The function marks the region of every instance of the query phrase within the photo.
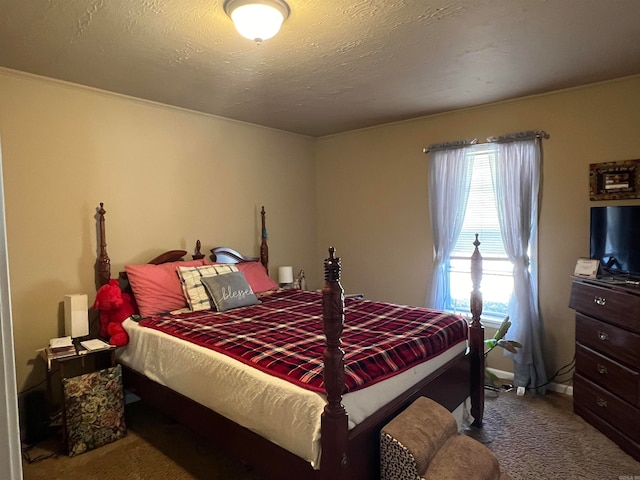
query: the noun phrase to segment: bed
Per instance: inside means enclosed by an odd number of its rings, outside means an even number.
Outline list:
[[[479,288],[481,277],[481,260],[476,239],[472,262],[471,323],[464,322],[464,338],[460,338],[460,318],[439,312],[345,297],[340,281],[341,265],[334,249],[330,248],[324,265],[325,283],[321,293],[277,290],[257,293],[258,303],[209,315],[209,309],[180,309],[173,315],[148,315],[140,323],[128,318],[124,325],[130,337],[130,343],[119,351],[118,358],[124,369],[125,386],[148,403],[209,438],[220,448],[231,452],[266,476],[276,479],[370,479],[379,477],[379,430],[419,396],[429,396],[452,411],[460,412],[470,397],[474,425],[482,426],[484,380],[483,329],[480,319],[482,304]],[[411,329],[440,328],[448,321],[457,332],[440,335],[452,339],[439,355],[424,354],[426,360],[409,359],[397,375],[383,370],[384,380],[360,381],[373,367],[357,356],[368,347],[352,341],[357,309],[371,316],[382,312],[389,322],[399,322],[401,316],[431,315],[427,321],[415,321]],[[272,305],[278,311],[289,311],[284,324],[296,332],[317,324],[303,350],[310,353],[300,363],[295,380],[271,370],[254,359],[266,356],[256,350],[252,330],[273,331],[270,324],[273,313],[262,311]],[[256,264],[268,272],[268,247],[266,241],[265,214],[263,207],[260,258],[247,257],[229,247],[211,250],[216,265],[255,269]],[[103,285],[111,279],[110,260],[106,252],[105,211],[101,203],[98,212],[99,250],[96,265],[96,285]],[[237,338],[248,339],[249,346],[241,352],[240,341],[221,340],[220,324],[210,325],[212,321],[228,324],[235,334],[242,324],[252,325]],[[188,252],[174,249],[157,257],[148,264],[171,266]],[[198,242],[192,260],[207,262]],[[215,338],[204,338],[202,332],[215,328]],[[229,351],[223,351],[217,343],[234,345]],[[303,387],[301,377],[313,379]],[[288,345],[277,345],[276,351],[287,349]],[[184,325],[196,325],[194,333]]]

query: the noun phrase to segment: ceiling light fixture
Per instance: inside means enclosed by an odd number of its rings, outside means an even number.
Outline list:
[[[290,11],[289,5],[283,0],[225,0],[223,7],[228,16],[232,19],[238,32],[243,36],[258,43],[271,38],[277,34],[283,22],[288,18]]]

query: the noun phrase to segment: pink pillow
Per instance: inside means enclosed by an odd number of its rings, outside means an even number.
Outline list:
[[[177,270],[178,266],[199,266],[204,265],[204,259],[199,260],[171,262],[158,265],[149,264],[137,265],[125,265],[125,269],[140,312],[143,317],[171,311],[186,307],[187,303],[182,290]]]
[[[271,290],[277,290],[279,287],[277,283],[269,277],[263,265],[258,262],[244,262],[236,264],[239,271],[243,272],[250,286],[254,293],[259,293]]]

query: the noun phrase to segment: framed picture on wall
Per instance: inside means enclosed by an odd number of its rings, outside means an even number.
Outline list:
[[[589,182],[590,190],[590,200],[612,200],[640,198],[640,159],[604,163],[590,164]]]

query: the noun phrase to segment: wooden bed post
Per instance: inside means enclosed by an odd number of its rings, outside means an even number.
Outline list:
[[[192,259],[195,260],[204,259],[205,255],[201,253],[201,240],[197,239],[195,247],[194,254],[192,254]]]
[[[480,286],[482,278],[482,257],[478,248],[480,244],[477,233],[474,243],[475,248],[471,260],[471,276],[473,287],[470,299],[470,307],[472,318],[469,335],[470,347],[471,373],[471,414],[474,418],[473,426],[482,427],[484,407],[485,357],[484,356],[484,329],[481,321],[481,317],[483,305],[482,294],[480,290]]]
[[[322,451],[320,468],[322,480],[339,480],[348,477],[348,459],[347,455],[348,425],[348,415],[341,402],[345,384],[344,353],[341,347],[341,336],[344,323],[344,292],[340,282],[340,259],[335,257],[335,249],[330,246],[329,251],[330,256],[324,262],[325,276],[325,283],[322,293],[324,331],[326,338],[326,347],[324,351],[324,382],[328,401],[321,418],[321,447]]]
[[[263,205],[261,211],[261,220],[262,224],[261,233],[260,259],[260,260],[267,272],[267,276],[269,274],[269,270],[268,266],[269,260],[268,244],[267,243],[268,233],[266,227],[265,219],[266,213]]]
[[[103,202],[100,202],[100,207],[97,212],[98,218],[99,241],[100,241],[98,258],[95,266],[96,278],[96,289],[98,289],[109,282],[111,274],[110,259],[107,253],[106,249],[105,216],[106,212],[103,207]]]

